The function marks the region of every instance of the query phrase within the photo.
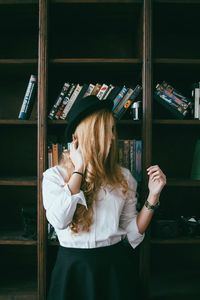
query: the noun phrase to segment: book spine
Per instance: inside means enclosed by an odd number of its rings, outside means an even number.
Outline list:
[[[103,100],[108,99],[111,92],[114,88],[114,87],[111,83],[108,87],[108,88],[102,99]]]
[[[103,84],[100,89],[96,96],[100,99],[98,100],[102,100],[104,95],[105,95],[106,92],[108,88],[108,85],[104,84]]]
[[[188,108],[190,104],[190,102],[183,101],[182,98],[178,98],[177,95],[178,94],[174,94],[174,90],[171,88],[167,87],[167,89],[165,88],[161,85],[159,85],[157,89],[159,89],[165,94],[170,97],[173,102],[180,106],[184,110],[188,109]]]
[[[200,104],[200,88],[195,88],[194,93],[194,118],[196,119],[200,119],[200,106],[199,108]]]
[[[126,104],[126,102],[131,96],[133,92],[133,89],[129,88],[127,92],[117,107],[115,108],[114,113],[114,114],[118,114],[116,113],[119,112],[124,105],[125,102]]]
[[[123,140],[124,145],[123,150],[124,150],[123,153],[123,163],[124,167],[130,169],[130,145],[129,140]]]
[[[83,84],[83,85],[80,92],[75,100],[75,101],[79,101],[80,99],[84,98],[87,90],[88,90],[88,86],[90,85],[87,84]]]
[[[86,92],[83,97],[85,97],[91,95],[92,92],[95,86],[95,85],[91,83],[91,85],[90,83]]]
[[[172,97],[170,97],[164,93],[163,92],[161,88],[160,90],[160,85],[158,84],[157,83],[156,90],[154,93],[154,96],[157,101],[159,102],[170,111],[171,111],[172,114],[180,119],[182,119],[188,114],[188,110],[186,110],[181,107],[170,98]]]
[[[101,87],[101,84],[97,83],[91,93],[91,95],[95,95],[95,97],[98,93]]]
[[[53,142],[52,147],[52,165],[54,166],[58,165],[58,143],[56,143],[54,144]]]
[[[70,86],[70,83],[66,82],[68,83],[64,83],[64,84],[61,91],[59,95],[48,116],[48,118],[52,120],[53,118],[54,120],[54,117],[57,111],[65,96]]]
[[[142,178],[142,141],[140,140],[136,140],[135,145],[135,168],[136,180],[139,182],[141,182]]]
[[[31,75],[29,81],[25,94],[20,111],[18,117],[18,119],[22,119],[25,120],[29,118],[31,113],[32,108],[34,99],[35,98],[36,86],[37,80],[35,75]]]
[[[118,109],[116,113],[114,112],[115,117],[119,119],[122,117],[127,110],[132,104],[135,100],[136,98],[140,93],[142,89],[143,88],[139,85],[137,85],[131,94],[131,96],[125,101],[123,101],[124,103],[121,108]]]
[[[164,88],[165,89],[171,93],[182,101],[186,103],[190,103],[191,102],[188,98],[181,94],[178,90],[174,88],[166,82],[164,81],[163,80],[162,85]]]
[[[77,86],[69,100],[63,111],[62,115],[60,116],[60,120],[61,119],[65,120],[71,108],[79,94],[83,86],[82,86],[78,84],[77,85]]]
[[[52,147],[50,144],[48,147],[48,167],[51,168],[53,166],[52,161]]]
[[[126,93],[128,90],[128,88],[124,86],[123,87],[119,93],[115,98],[114,101],[113,110],[112,110],[114,113],[114,109],[115,110],[117,106],[123,98]]]
[[[123,166],[123,155],[124,157],[123,152],[123,140],[118,140],[118,161],[121,166]]]
[[[134,154],[135,140],[130,140],[130,170],[132,175],[135,176],[134,168],[135,166],[135,159]]]
[[[61,116],[64,109],[68,102],[76,87],[76,84],[75,83],[71,83],[70,87],[63,100],[57,111],[55,115],[55,119],[60,119],[60,115]]]

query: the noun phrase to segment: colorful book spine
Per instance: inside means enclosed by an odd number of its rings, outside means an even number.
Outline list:
[[[102,100],[103,98],[103,97],[108,89],[108,85],[107,84],[103,84],[100,89],[96,96],[98,96],[96,97],[100,99],[98,100]]]
[[[60,120],[61,119],[65,120],[71,108],[79,94],[83,86],[82,86],[78,84],[77,85],[73,93],[64,109],[62,115],[60,116]]]
[[[128,89],[126,86],[123,86],[121,90],[117,96],[116,96],[114,100],[113,111],[114,112],[117,106],[123,98],[126,93],[127,93]]]
[[[142,141],[140,140],[136,140],[135,143],[135,177],[138,182],[141,182],[142,178]]]
[[[35,75],[31,75],[29,81],[25,94],[20,111],[18,117],[18,119],[26,120],[30,117],[33,106],[34,101],[36,94],[37,79]]]
[[[114,88],[114,87],[111,83],[108,87],[108,88],[102,99],[103,100],[108,99],[111,92]]]
[[[120,106],[115,109],[117,110],[114,110],[114,114],[117,119],[121,119],[122,117],[135,100],[141,92],[142,88],[140,85],[137,85],[134,90],[130,89],[127,93],[127,97],[126,94],[123,100],[122,98],[122,103],[118,105]],[[129,93],[131,94],[129,97]]]
[[[99,83],[97,83],[91,93],[91,95],[95,95],[95,97],[98,93],[101,87],[101,84]]]
[[[63,100],[57,111],[55,115],[55,119],[60,119],[60,117],[62,114],[64,109],[68,102],[76,87],[76,84],[75,83],[71,83],[70,87]]]
[[[70,86],[70,84],[68,81],[66,84],[65,82],[60,93],[56,100],[56,101],[51,110],[48,116],[48,118],[52,120],[52,118],[53,120],[56,113],[64,98]]]

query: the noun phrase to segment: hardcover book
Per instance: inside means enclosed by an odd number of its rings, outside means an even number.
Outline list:
[[[31,75],[29,81],[25,94],[20,111],[18,117],[18,119],[26,120],[29,119],[31,114],[34,102],[36,96],[36,92],[37,80],[35,75]]]

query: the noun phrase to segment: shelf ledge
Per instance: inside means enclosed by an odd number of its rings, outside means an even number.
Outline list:
[[[173,245],[190,244],[194,245],[192,244],[198,244],[199,246],[200,242],[200,236],[199,238],[195,238],[179,237],[181,238],[168,239],[164,239],[152,238],[151,240],[151,244],[155,244],[160,245],[164,244],[165,246],[166,244]]]
[[[37,186],[37,178],[35,177],[4,177],[2,178],[1,176],[0,181],[0,186]]]
[[[53,64],[106,64],[141,64],[142,62],[142,60],[138,58],[127,58],[129,59],[117,58],[114,59],[110,58],[62,58],[60,59],[56,58],[54,59],[50,59],[50,63]]]

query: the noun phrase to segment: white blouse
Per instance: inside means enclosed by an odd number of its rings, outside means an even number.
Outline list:
[[[113,188],[109,186],[101,187],[94,202],[94,221],[90,228],[90,232],[84,232],[76,233],[72,232],[69,225],[72,221],[73,215],[76,209],[77,203],[87,206],[83,191],[81,191],[77,194],[71,195],[67,185],[64,180],[65,176],[65,169],[59,166],[55,166],[48,169],[43,173],[42,193],[43,191],[43,204],[46,211],[46,216],[48,221],[54,228],[57,234],[60,245],[64,247],[87,248],[93,248],[111,245],[116,243],[126,236],[133,249],[142,242],[144,235],[139,233],[136,221],[137,212],[136,207],[137,200],[136,195],[137,182],[133,177],[128,169],[122,168],[123,173],[128,181],[129,189],[126,200],[120,189]]]

